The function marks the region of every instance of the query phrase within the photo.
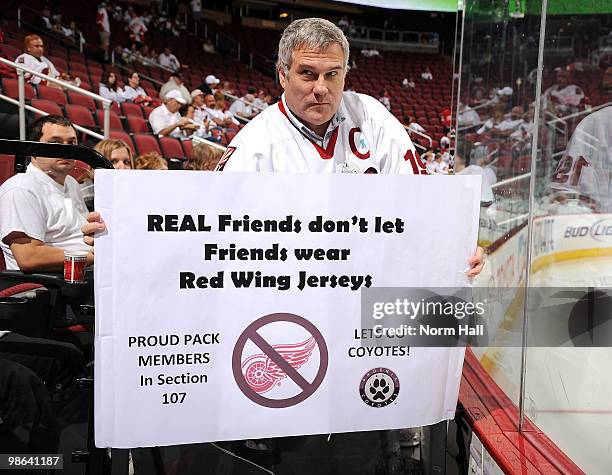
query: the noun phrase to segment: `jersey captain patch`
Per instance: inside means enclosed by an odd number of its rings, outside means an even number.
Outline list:
[[[368,145],[359,127],[356,127],[349,130],[349,145],[352,153],[360,159],[364,160],[369,158],[370,156]]]

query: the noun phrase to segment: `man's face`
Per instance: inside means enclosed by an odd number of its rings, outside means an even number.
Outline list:
[[[181,104],[175,99],[168,99],[166,103],[166,106],[169,111],[173,113],[178,112],[181,106]]]
[[[206,107],[210,108],[214,108],[216,102],[214,96],[212,95],[207,95],[205,98],[205,103]]]
[[[524,112],[522,107],[518,106],[516,106],[512,108],[511,113],[511,117],[513,120],[517,120],[521,118]]]
[[[569,77],[570,75],[568,71],[564,70],[559,70],[556,75],[556,80],[558,85],[563,86],[565,86],[569,84]]]
[[[35,39],[30,42],[26,48],[26,51],[33,56],[37,58],[40,58],[44,53],[44,44],[42,40],[40,39]]]
[[[69,160],[41,157],[32,157],[32,164],[41,170],[45,172],[54,179],[60,178],[61,182],[75,166],[75,160]],[[75,128],[56,124],[46,123],[42,129],[42,135],[39,142],[45,143],[78,144]]]
[[[327,125],[336,112],[340,104],[345,81],[344,58],[343,50],[339,44],[333,44],[322,50],[314,50],[308,47],[298,48],[293,51],[291,67],[286,75],[282,69],[279,74],[281,84],[284,89],[286,101],[292,112],[306,125],[316,131]]]
[[[201,107],[204,103],[204,95],[202,94],[198,94],[192,98],[192,104],[197,107]]]

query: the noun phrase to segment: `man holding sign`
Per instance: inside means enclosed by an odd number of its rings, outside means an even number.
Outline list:
[[[428,174],[409,136],[400,122],[377,100],[367,95],[343,91],[348,68],[349,44],[343,32],[331,22],[318,18],[295,20],[285,30],[279,43],[278,74],[285,92],[277,104],[268,108],[254,119],[231,141],[216,170],[237,171],[259,171],[297,173],[341,173]],[[86,243],[93,245],[93,233],[104,231],[105,227],[98,213],[91,213],[83,229]],[[475,277],[483,268],[483,250],[479,247],[469,262],[468,277]]]
[[[254,171],[296,173],[404,174],[427,174],[405,129],[377,100],[365,95],[343,92],[349,54],[348,42],[341,31],[328,21],[319,18],[294,21],[285,31],[280,41],[278,70],[285,93],[278,104],[268,108],[251,121],[232,141],[218,166],[218,170],[233,171]],[[359,299],[351,298],[351,309],[336,308],[343,300],[331,296],[327,289],[319,289],[324,299],[293,299],[290,289],[282,290],[267,300],[258,297],[258,303],[271,302],[271,307],[288,307],[291,312],[269,314],[249,324],[238,334],[232,355],[232,370],[239,389],[246,397],[238,397],[238,403],[255,411],[249,413],[250,423],[258,427],[257,432],[244,433],[235,431],[210,440],[230,440],[239,436],[246,438],[252,437],[283,436],[287,434],[314,434],[324,432],[354,432],[356,427],[340,414],[341,406],[330,418],[326,413],[333,405],[349,398],[356,403],[355,414],[369,411],[372,406],[379,408],[394,402],[400,387],[399,378],[404,376],[375,364],[374,357],[363,358],[356,347],[346,350],[342,345],[359,345],[360,333],[349,328],[357,328],[355,307]],[[301,199],[301,195],[276,206],[277,197],[268,193],[266,199],[272,201],[257,203],[264,210],[289,209],[296,216],[302,215],[306,201]],[[219,285],[209,285],[212,279],[198,288],[209,293],[209,298],[224,294],[231,305],[247,302],[231,296],[240,294],[239,285],[217,292],[214,287],[222,288],[221,279]],[[403,427],[391,411],[381,412],[367,424],[359,429]],[[283,414],[299,414],[302,409],[294,406],[310,396],[310,402],[319,396],[326,409],[308,417],[291,417]],[[397,239],[387,249],[397,249],[402,258],[393,259],[398,262],[408,262],[405,257],[409,246],[401,248],[403,228],[397,225],[395,233],[387,228],[381,242]],[[92,213],[83,229],[86,243],[93,244],[93,234],[105,230],[105,225],[98,213]],[[192,387],[188,400],[178,399],[176,411],[180,411],[182,403],[202,406],[204,398],[214,397],[213,391]],[[197,438],[183,437],[183,432],[188,433],[185,424],[191,419],[174,418],[180,438],[163,437],[164,443],[188,442],[204,440],[198,432]],[[299,315],[300,307],[313,301],[325,308],[323,312],[312,311],[304,312],[311,318],[322,315],[318,327]],[[279,388],[283,391],[293,383],[300,388],[299,394],[285,399],[271,397],[266,391]],[[381,274],[390,275],[388,282],[400,282],[400,277],[407,273],[402,265],[392,271],[383,263],[378,270]],[[467,275],[473,277],[483,269],[482,248],[470,260]],[[343,342],[327,347],[319,327],[332,334],[332,326],[342,334]],[[299,339],[280,330],[268,342],[260,333],[272,335],[270,328],[275,325],[281,325],[274,328],[298,328]],[[349,249],[348,234],[340,233],[333,238],[335,247]],[[116,426],[99,428],[102,441],[116,441],[107,435],[115,434]],[[329,387],[334,384],[336,397],[319,389],[327,370]],[[309,189],[316,188],[322,177],[305,175],[303,179]],[[231,309],[232,319],[222,318],[223,322],[237,324],[242,318],[242,311]],[[179,294],[182,304],[193,307],[187,300],[192,294],[186,285]],[[269,449],[268,443],[250,440],[246,447],[257,449]],[[345,368],[351,368],[349,372],[359,380],[341,385],[342,375],[348,374]],[[221,329],[220,346],[237,335]],[[259,265],[271,268],[278,259],[271,257],[259,261]],[[173,231],[172,225],[167,230],[164,223],[163,229],[148,230],[156,233],[146,236],[144,240],[159,236],[158,232]],[[314,372],[304,377],[300,371],[306,366],[313,354],[317,354],[308,370]],[[290,429],[275,430],[275,424],[282,418],[283,423],[291,425]],[[121,346],[121,336],[113,334],[114,341],[107,339],[107,344]],[[199,328],[208,325],[213,330],[214,316],[206,324],[204,320],[195,323]],[[314,205],[314,209],[324,209],[325,193],[317,197],[322,201]],[[441,264],[442,272],[436,275],[450,274],[448,263],[444,260]],[[341,182],[341,188],[332,188],[341,196],[346,196],[348,191]],[[400,183],[390,194],[393,198],[401,194]],[[347,318],[324,320],[328,315],[341,314]],[[208,366],[211,371],[223,371],[226,365]],[[376,204],[376,200],[365,198],[364,208]],[[449,409],[454,413],[456,398],[450,397]],[[271,178],[281,178],[265,174],[260,177],[264,184]],[[300,262],[300,266],[316,268],[319,264]],[[239,414],[230,404],[225,404],[228,413]],[[231,204],[240,207],[245,200],[239,197]],[[262,288],[259,296],[270,295],[273,291]],[[237,232],[232,235],[232,239],[248,239]],[[414,402],[406,396],[402,401],[407,407]],[[107,397],[108,412],[116,410]],[[120,444],[127,447],[133,439],[129,437]],[[226,361],[213,354],[214,348],[211,352],[213,361]],[[424,221],[417,216],[424,212],[412,213],[415,221]],[[289,233],[283,238],[294,243],[294,237]],[[202,218],[202,233],[209,231]],[[417,363],[416,357],[413,363],[400,365],[402,369]],[[257,417],[264,417],[266,424],[257,423]],[[108,372],[114,380],[124,382],[113,373]],[[428,412],[430,408],[415,410],[418,414]],[[151,389],[144,386],[143,394],[153,393]],[[202,267],[208,267],[209,262],[204,256]],[[159,438],[144,442],[157,445]],[[206,234],[209,245],[216,239]],[[456,260],[463,260],[463,253],[457,253]],[[419,269],[426,266],[418,262],[413,265]],[[360,179],[372,182],[369,178],[354,177],[356,182]],[[367,235],[365,227],[359,233],[362,237]],[[253,345],[262,350],[248,351]],[[455,270],[460,266],[463,272],[463,263],[455,264]],[[206,428],[216,426],[207,420]],[[314,420],[323,422],[318,425],[310,425]],[[208,212],[212,214],[215,207],[209,206]],[[132,280],[132,284],[140,286],[141,282]],[[382,436],[383,445],[388,443],[387,438]],[[114,353],[118,361],[122,358],[118,353]],[[448,371],[448,365],[442,364],[444,371]],[[394,356],[405,358],[407,353]],[[244,377],[241,371],[242,367],[246,368]],[[389,209],[399,206],[395,202]],[[405,377],[405,381],[418,379]],[[422,227],[415,223],[413,229]],[[472,223],[472,229],[476,229],[477,224]],[[310,242],[299,245],[312,246]],[[389,347],[391,353],[398,349]],[[211,381],[217,377],[212,372]],[[439,361],[446,361],[443,354]],[[244,428],[253,427],[245,423]],[[269,186],[262,189],[276,189]],[[117,261],[122,259],[115,254]]]

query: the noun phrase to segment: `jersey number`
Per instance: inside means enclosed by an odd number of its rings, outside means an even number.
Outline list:
[[[577,186],[579,182],[582,168],[586,166],[590,166],[589,162],[584,157],[580,156],[574,164],[573,157],[565,156],[559,163],[552,178],[552,182],[567,184],[573,186]]]
[[[418,153],[413,150],[409,149],[404,156],[405,160],[410,162],[414,175],[426,175],[430,174],[427,172],[426,165],[422,161]]]

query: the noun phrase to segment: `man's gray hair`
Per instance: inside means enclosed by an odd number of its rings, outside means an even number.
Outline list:
[[[322,50],[333,44],[339,44],[342,48],[344,55],[344,70],[348,72],[349,50],[349,44],[343,32],[336,25],[329,21],[321,18],[309,18],[292,21],[284,31],[280,39],[277,64],[277,68],[286,74],[290,68],[292,63],[292,55],[294,50],[301,47],[308,47],[317,50]]]

